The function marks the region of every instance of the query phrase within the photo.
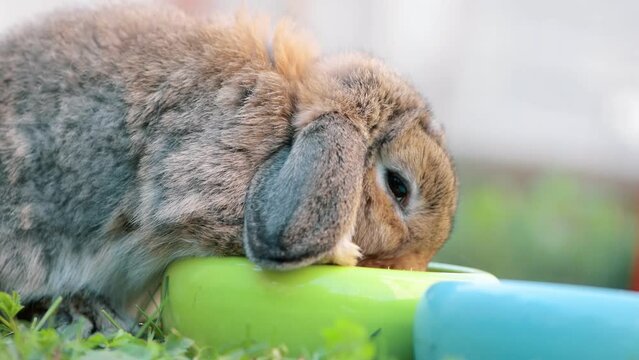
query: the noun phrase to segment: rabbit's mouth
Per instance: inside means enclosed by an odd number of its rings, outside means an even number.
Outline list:
[[[411,252],[396,257],[388,258],[365,257],[359,262],[357,266],[378,268],[403,270],[418,271],[426,271],[428,264],[435,253],[429,254],[419,251]]]

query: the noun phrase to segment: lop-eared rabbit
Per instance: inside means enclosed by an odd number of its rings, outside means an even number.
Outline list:
[[[354,54],[320,57],[294,27],[282,22],[269,36],[261,22],[239,14],[233,21],[194,19],[175,9],[117,5],[93,9],[59,12],[5,35],[0,42],[0,291],[18,290],[31,313],[38,313],[60,294],[65,298],[57,317],[60,323],[82,317],[90,319],[88,331],[102,331],[110,326],[99,309],[110,311],[124,324],[133,325],[133,318],[125,310],[159,279],[167,264],[179,257],[244,255],[266,269],[290,269],[317,263],[422,270],[448,237],[456,205],[456,178],[440,132],[423,98],[399,76],[370,55]]]

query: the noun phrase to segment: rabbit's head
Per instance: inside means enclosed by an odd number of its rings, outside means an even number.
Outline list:
[[[258,171],[251,184],[246,200],[244,244],[248,257],[258,264],[270,268],[291,268],[319,262],[403,269],[424,269],[430,259],[446,240],[450,232],[456,205],[457,187],[452,162],[443,147],[442,131],[433,123],[426,102],[412,87],[378,61],[364,55],[344,55],[317,62],[296,85],[296,114],[293,121],[295,132],[291,144],[275,153]]]

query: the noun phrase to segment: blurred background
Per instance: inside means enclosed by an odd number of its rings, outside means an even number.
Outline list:
[[[449,148],[456,160],[460,181],[459,212],[451,239],[435,260],[481,268],[503,278],[564,282],[639,290],[639,42],[639,1],[623,0],[613,2],[574,0],[560,1],[545,0],[505,1],[482,0],[374,1],[366,0],[274,1],[166,0],[202,17],[218,12],[232,13],[243,5],[252,12],[269,14],[273,20],[289,16],[314,36],[325,53],[353,50],[363,50],[383,59],[410,80],[430,101],[436,117],[446,128]],[[0,1],[0,32],[54,8],[101,2],[97,0],[22,0],[18,2]]]

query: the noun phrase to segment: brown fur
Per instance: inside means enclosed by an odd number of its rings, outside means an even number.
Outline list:
[[[234,21],[193,19],[174,9],[115,6],[92,11],[65,12],[14,33],[0,42],[0,198],[0,290],[16,289],[33,303],[61,294],[97,305],[106,304],[118,313],[149,285],[157,281],[167,263],[182,256],[246,255],[261,266],[283,269],[319,262],[422,270],[450,233],[456,198],[456,179],[441,136],[421,95],[378,60],[358,53],[318,58],[314,46],[289,23],[280,24],[270,38],[267,24],[240,14]],[[413,193],[405,209],[398,205],[385,182],[386,168],[402,174]]]

